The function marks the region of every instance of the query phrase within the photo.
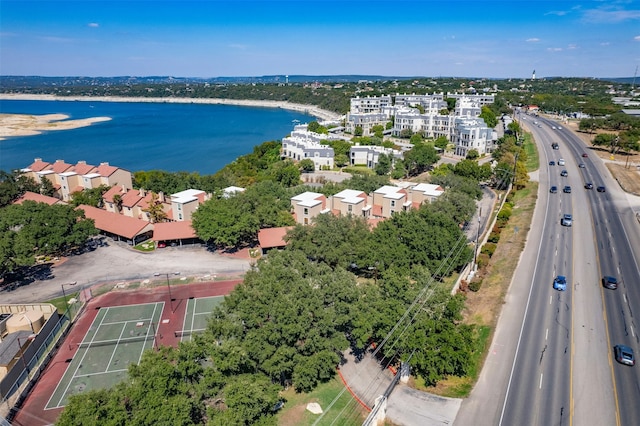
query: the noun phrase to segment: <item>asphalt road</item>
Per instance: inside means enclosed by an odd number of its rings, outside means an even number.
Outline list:
[[[583,425],[640,424],[636,411],[640,407],[637,370],[614,363],[611,352],[614,343],[625,343],[637,349],[637,330],[633,314],[638,288],[637,261],[640,248],[639,227],[627,197],[619,189],[600,160],[594,156],[583,158],[584,146],[578,138],[566,129],[552,129],[553,122],[540,120],[542,127],[528,125],[535,135],[541,155],[539,198],[534,213],[531,232],[506,297],[487,359],[478,381],[469,398],[464,401],[455,421],[455,425],[570,424]],[[605,268],[612,268],[622,276],[627,284],[616,292],[602,290],[600,279]],[[559,274],[567,275],[569,287],[565,293],[552,290],[552,279]],[[562,188],[566,183],[572,186],[572,194],[550,194],[547,189],[553,184]],[[575,221],[571,228],[560,226],[559,219],[563,213],[572,213]],[[586,181],[608,186],[605,194],[583,188]],[[548,160],[566,159],[565,167],[548,166]],[[560,150],[550,150],[551,141],[560,141]],[[568,169],[569,176],[564,178],[559,175],[562,168]],[[577,167],[583,161],[585,168]]]
[[[107,240],[109,245],[80,255],[70,257],[64,263],[52,268],[52,279],[38,280],[10,291],[5,290],[0,293],[0,303],[13,304],[45,301],[62,296],[62,284],[67,293],[102,282],[118,282],[130,280],[158,279],[153,274],[165,274],[202,277],[215,275],[219,278],[224,276],[237,277],[250,268],[249,260],[230,257],[210,252],[201,247],[177,248],[169,247],[146,253],[139,252],[124,244]],[[74,286],[68,284],[76,282]]]

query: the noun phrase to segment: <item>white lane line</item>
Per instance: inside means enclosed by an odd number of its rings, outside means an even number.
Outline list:
[[[635,338],[635,335],[633,325],[630,326],[631,332],[633,337]]]
[[[541,389],[543,380],[543,374],[542,372],[540,376],[539,389]]]
[[[545,340],[548,340],[548,333],[549,329],[547,327],[545,335]]]
[[[549,305],[550,304],[552,304],[553,297],[551,294],[550,299]]]
[[[617,266],[617,270],[619,277],[621,275],[620,268],[621,267]]]

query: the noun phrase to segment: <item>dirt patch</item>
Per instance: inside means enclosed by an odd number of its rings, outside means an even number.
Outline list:
[[[626,168],[622,165],[611,163],[607,163],[606,166],[623,190],[634,195],[640,196],[640,172],[635,168]]]

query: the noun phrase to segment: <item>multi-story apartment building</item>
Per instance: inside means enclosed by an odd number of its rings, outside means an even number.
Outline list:
[[[53,163],[44,162],[41,158],[36,158],[30,166],[21,170],[26,175],[32,178],[37,182],[40,182],[42,178],[48,179],[53,185],[56,190],[56,196],[65,201],[70,201],[72,193],[105,185],[108,186],[123,185],[127,188],[132,188],[132,177],[130,172],[121,168],[109,165],[109,163],[102,163],[98,166],[89,165],[84,161],[80,161],[75,165],[68,164],[62,160],[57,160]]]
[[[370,204],[368,195],[364,192],[350,189],[346,189],[336,194],[329,198],[331,207],[331,212],[336,215],[349,215],[369,218],[371,214],[372,205]]]
[[[422,183],[402,182],[396,186],[386,185],[378,189],[369,195],[362,191],[346,189],[328,198],[321,194],[313,192],[306,192],[290,198],[295,221],[300,224],[312,224],[314,218],[321,214],[331,213],[335,215],[350,215],[364,218],[371,220],[390,218],[394,213],[419,208],[421,204],[432,202],[444,193],[444,189],[438,185]]]
[[[307,124],[296,125],[291,135],[282,139],[282,157],[300,161],[304,159],[309,159],[313,161],[316,170],[320,170],[324,168],[330,169],[334,167],[334,151],[330,146],[321,144],[321,140],[330,140],[336,137],[332,135],[321,135],[307,130]]]
[[[386,112],[370,113],[348,113],[346,122],[345,123],[345,131],[348,133],[354,134],[357,127],[362,128],[362,136],[369,136],[373,134],[372,127],[379,125],[384,126],[385,128],[390,119],[390,114],[387,113],[392,110],[389,108],[384,108]]]
[[[315,217],[322,213],[327,213],[330,211],[327,207],[327,199],[323,194],[307,191],[291,198],[291,204],[295,221],[300,224],[305,224],[303,225],[311,224]]]
[[[361,97],[351,98],[350,103],[350,112],[354,114],[359,114],[378,113],[382,112],[383,108],[393,105],[393,101],[391,96],[387,95],[372,97],[359,98]]]
[[[495,141],[497,140],[497,134],[493,129],[489,129],[482,118],[456,118],[454,130],[450,141],[455,145],[455,155],[466,157],[469,150],[475,149],[481,156],[493,151]]]
[[[448,92],[445,98],[450,98],[458,100],[462,98],[466,98],[482,106],[494,103],[495,99],[495,96],[490,94],[469,94],[465,93],[461,94]]]
[[[208,194],[200,190],[191,189],[183,191],[171,195],[170,198],[172,210],[171,211],[171,218],[175,221],[191,221],[193,213],[200,205],[210,198]]]
[[[402,159],[402,151],[390,148],[386,148],[381,146],[371,145],[355,145],[350,148],[349,156],[351,165],[365,165],[369,168],[375,168],[378,163],[381,153],[392,157],[392,162],[396,159]]]

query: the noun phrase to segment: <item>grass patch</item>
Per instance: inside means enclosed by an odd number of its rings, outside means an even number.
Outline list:
[[[328,405],[346,388],[337,376],[333,380],[320,385],[310,393],[297,393],[291,388],[281,394],[286,401],[278,416],[278,426],[313,425],[321,415],[316,415],[306,410],[306,405],[311,402],[318,402],[325,412],[318,425],[331,425],[339,418],[338,424],[348,426],[361,425],[368,413],[358,402],[354,400],[347,389],[327,412]]]
[[[135,246],[134,245],[134,249],[139,251],[146,252],[150,252],[155,250],[155,245],[152,240],[148,240],[146,241],[141,243]]]
[[[66,302],[64,296],[59,297],[45,302],[46,303],[50,303],[56,307],[59,314],[63,314],[67,309],[67,302],[73,298],[78,299],[80,292],[76,292],[74,293],[70,293],[66,295]]]
[[[539,158],[536,144],[533,142],[531,134],[526,133],[524,137],[524,142],[523,147],[526,154],[527,160],[525,163],[525,166],[528,172],[531,172],[539,169]]]

